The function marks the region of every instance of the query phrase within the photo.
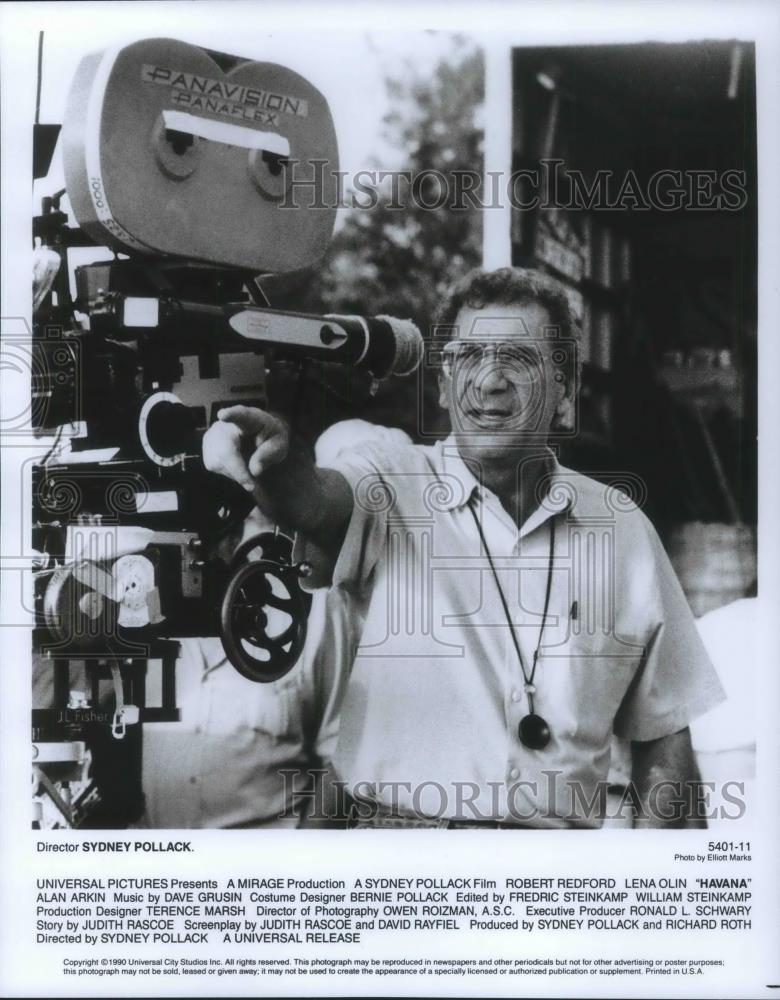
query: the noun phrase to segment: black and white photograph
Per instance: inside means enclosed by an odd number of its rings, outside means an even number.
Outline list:
[[[297,3],[5,4],[3,20],[2,503],[3,886],[0,979],[8,996],[118,995],[761,996],[777,988],[777,683],[773,624],[778,564],[771,501],[776,473],[777,176],[778,12],[771,3],[513,3],[406,6]]]

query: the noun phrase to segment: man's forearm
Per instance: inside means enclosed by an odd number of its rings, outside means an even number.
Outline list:
[[[251,493],[260,509],[277,523],[304,535],[327,553],[340,549],[353,508],[352,490],[346,480],[338,471],[316,468],[309,450],[291,434],[289,426],[283,418],[257,408],[239,405],[222,409],[203,438],[203,457],[205,468],[234,480]]]
[[[632,743],[632,784],[636,794],[637,815],[634,822],[635,828],[706,827],[706,821],[698,812],[700,778],[690,740],[688,728],[653,741]]]
[[[315,466],[309,451],[302,442],[293,437],[290,442],[288,456],[281,462],[271,466],[258,477],[253,495],[258,506],[279,524],[299,532],[327,551],[340,548],[352,511],[352,492],[345,478],[334,470],[320,469]]]

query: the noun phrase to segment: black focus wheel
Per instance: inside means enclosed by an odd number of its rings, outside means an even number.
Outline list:
[[[229,660],[242,675],[255,682],[268,683],[280,679],[294,667],[302,652],[306,636],[306,624],[310,599],[298,586],[296,571],[269,560],[263,559],[244,564],[230,579],[223,598],[220,619],[221,639]]]

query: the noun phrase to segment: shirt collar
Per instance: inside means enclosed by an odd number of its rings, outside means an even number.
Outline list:
[[[452,434],[438,445],[439,453],[438,472],[444,476],[447,487],[446,496],[442,498],[441,506],[448,510],[460,509],[466,506],[475,494],[483,502],[496,496],[478,480],[460,455],[455,438]],[[566,485],[568,471],[561,466],[554,451],[548,450],[554,466],[545,498],[524,523],[520,531],[521,536],[528,534],[550,517],[572,509],[575,497],[573,491]]]
[[[455,510],[466,506],[476,492],[481,498],[484,493],[484,488],[463,460],[459,453],[454,435],[450,436],[438,444],[439,458],[437,473],[443,476],[447,488],[443,497],[441,506],[448,510]]]

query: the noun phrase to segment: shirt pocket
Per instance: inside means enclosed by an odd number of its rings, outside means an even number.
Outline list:
[[[556,662],[555,670],[559,675],[560,695],[568,698],[573,710],[572,726],[577,738],[596,748],[602,747],[611,738],[615,716],[641,665],[645,647],[634,639],[610,637],[600,633],[583,633],[571,635],[565,645],[556,649],[555,658],[544,666]]]

